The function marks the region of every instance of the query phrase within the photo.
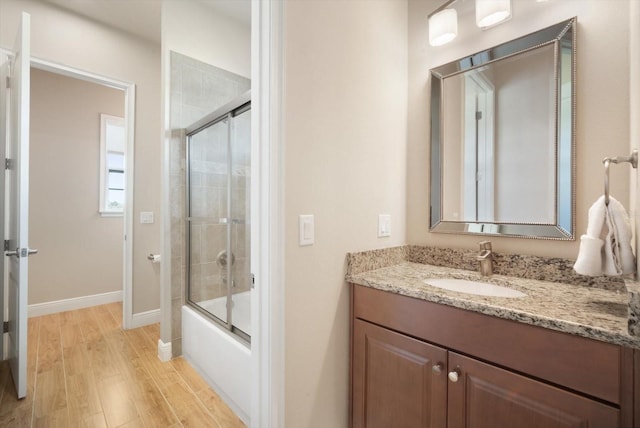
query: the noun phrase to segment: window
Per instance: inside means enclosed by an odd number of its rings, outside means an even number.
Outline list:
[[[124,210],[125,196],[125,127],[123,118],[102,114],[100,116],[101,127],[100,142],[100,205],[99,210],[102,215],[122,215]]]

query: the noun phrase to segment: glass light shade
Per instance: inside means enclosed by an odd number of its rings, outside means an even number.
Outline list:
[[[433,15],[429,19],[429,41],[430,45],[435,46],[443,45],[453,40],[457,35],[458,28],[457,13],[455,9],[445,9]]]
[[[475,10],[476,8],[476,23],[479,28],[486,28],[495,25],[511,17],[511,0],[476,0]]]

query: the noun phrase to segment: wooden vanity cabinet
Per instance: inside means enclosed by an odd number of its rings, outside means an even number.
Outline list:
[[[360,320],[355,319],[353,329],[353,428],[426,427],[444,427],[446,423],[446,386],[447,373],[446,368],[447,350]]]
[[[450,370],[458,369],[461,373],[457,381],[448,383],[448,413],[447,428],[462,428],[470,425],[476,428],[519,427],[559,428],[606,427],[620,427],[619,410],[614,407],[599,402],[494,366],[451,352],[448,358]],[[431,425],[442,427],[446,425]]]
[[[517,325],[520,341],[508,335],[513,322],[477,314],[476,325],[467,327],[473,336],[488,328],[486,337],[496,359],[489,358],[483,347],[477,348],[482,357],[472,354],[475,347],[473,337],[448,343],[446,336],[431,340],[427,333],[443,330],[464,337],[467,330],[463,324],[452,331],[447,330],[444,323],[457,323],[457,315],[469,312],[360,286],[352,286],[352,345],[351,378],[352,409],[351,420],[353,428],[395,427],[480,428],[514,427],[531,428],[579,427],[628,428],[640,426],[640,421],[633,422],[635,403],[633,392],[640,376],[637,369],[633,371],[633,351],[621,347],[548,330],[550,345],[559,348],[553,354],[540,343],[523,351],[533,354],[530,362],[510,361],[509,348],[523,346],[528,342],[526,335],[531,328],[534,340],[540,340],[534,336],[547,330],[525,325]],[[555,369],[573,372],[572,376],[593,377],[594,383],[575,380],[564,383],[554,378]],[[504,330],[513,343],[498,343],[500,325],[492,321],[504,322]],[[430,328],[411,329],[410,322],[431,324]],[[557,342],[556,334],[566,335],[567,349]],[[433,310],[442,308],[453,313],[436,313],[434,318]],[[610,382],[604,382],[599,376],[604,371]],[[554,369],[536,369],[536,365],[548,365]],[[573,339],[584,341],[581,348]]]

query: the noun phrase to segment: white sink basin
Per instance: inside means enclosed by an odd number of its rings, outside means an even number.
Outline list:
[[[511,298],[526,297],[527,295],[519,291],[509,288],[493,284],[468,280],[447,278],[431,278],[423,281],[428,285],[452,291],[467,293],[476,295],[496,297],[504,297]]]

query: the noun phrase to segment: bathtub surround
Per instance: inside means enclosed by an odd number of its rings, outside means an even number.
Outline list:
[[[170,189],[171,281],[171,340],[173,357],[182,354],[182,307],[185,303],[186,255],[185,239],[186,189],[186,141],[183,129],[250,89],[250,80],[238,75],[175,52],[171,52],[171,120],[170,161]],[[192,245],[196,248],[192,256],[192,276],[197,293],[196,297],[207,300],[221,296],[221,281],[215,255],[210,250],[215,243],[221,241],[226,225],[214,226],[197,225],[192,232]],[[207,160],[202,158],[203,171],[195,173],[200,193],[212,195],[209,203],[220,202],[220,183],[224,182],[215,171],[215,167],[207,168]],[[244,243],[245,234],[238,230],[235,235],[239,242]],[[238,263],[247,263],[249,257],[245,257]],[[202,200],[195,203],[203,206],[207,201]],[[226,205],[217,205],[226,210]]]
[[[466,268],[468,262],[456,263],[460,260],[472,260],[476,267],[475,255],[466,251],[412,246],[348,254],[346,280],[352,283],[486,314],[616,344],[640,348],[640,335],[636,324],[640,313],[638,283],[629,280],[627,285],[618,278],[599,277],[600,283],[580,282],[576,275],[563,275],[571,272],[572,261],[557,259],[539,274],[533,266],[544,266],[545,260],[539,256],[529,261],[527,256],[497,256],[496,269],[500,274],[482,278],[475,270]],[[423,279],[443,277],[483,281],[510,287],[525,293],[528,297],[511,299],[478,296],[444,290],[426,285]],[[397,256],[403,252],[405,256],[404,261]],[[366,270],[373,266],[378,268]]]

